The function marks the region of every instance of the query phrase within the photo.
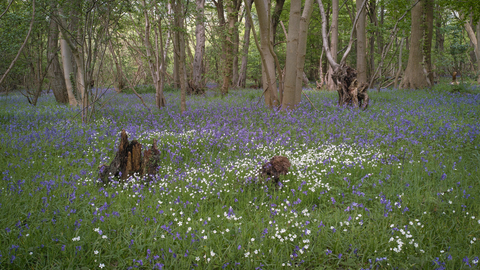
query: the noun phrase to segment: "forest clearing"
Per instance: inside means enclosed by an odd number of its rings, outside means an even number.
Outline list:
[[[479,269],[480,245],[480,120],[480,0],[25,0],[0,2],[0,269],[280,269],[293,267],[301,269]]]
[[[112,102],[97,110],[94,121],[82,124],[78,108],[69,109],[57,104],[51,94],[42,96],[37,107],[32,107],[22,95],[0,96],[1,145],[0,168],[2,175],[0,198],[0,265],[5,269],[64,269],[68,268],[143,269],[239,269],[273,269],[295,266],[305,269],[375,269],[379,268],[438,269],[476,268],[478,264],[480,229],[480,188],[478,184],[480,95],[477,88],[470,94],[446,91],[452,86],[444,85],[428,91],[382,89],[380,93],[372,92],[372,104],[367,111],[336,106],[337,93],[307,91],[318,112],[305,100],[297,110],[288,113],[271,110],[258,102],[261,90],[235,90],[223,98],[208,90],[205,96],[192,96],[188,100],[186,112],[180,116],[178,106],[173,106],[179,99],[179,92],[165,93],[170,102],[164,109],[148,111],[133,94],[116,95],[112,89],[104,98],[114,97]],[[158,174],[152,179],[143,180],[135,176],[105,185],[98,181],[98,165],[112,161],[123,129],[129,134],[129,138],[147,146],[157,138],[161,159]],[[260,165],[275,155],[286,155],[292,163],[289,174],[280,177],[280,188],[270,183],[257,183]],[[155,107],[153,94],[143,94],[148,106]]]

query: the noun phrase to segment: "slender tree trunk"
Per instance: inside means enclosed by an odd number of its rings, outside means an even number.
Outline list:
[[[400,88],[409,89],[420,89],[425,88],[429,86],[426,75],[424,71],[423,62],[423,55],[422,51],[423,46],[422,41],[424,33],[423,13],[425,0],[421,0],[415,5],[411,11],[411,35],[410,42],[408,63],[401,83]]]
[[[437,3],[436,8],[436,28],[435,26],[436,34],[435,32],[436,40],[435,47],[438,53],[443,53],[444,49],[444,35],[442,31],[443,18],[442,17],[442,9]]]
[[[178,66],[179,72],[178,77],[180,81],[181,96],[180,103],[180,110],[182,115],[186,110],[186,90],[187,86],[186,77],[185,59],[186,57],[185,48],[185,44],[183,30],[184,26],[182,14],[183,14],[183,6],[180,0],[172,0],[172,4],[174,7],[175,12],[174,19],[174,25],[176,26],[175,35],[175,45],[176,51],[175,55],[178,55]]]
[[[233,37],[235,25],[235,18],[237,17],[237,13],[235,9],[235,3],[231,0],[226,0],[226,4],[228,23],[226,31],[227,31],[225,38],[224,45],[225,50],[224,51],[225,58],[224,59],[224,63],[225,65],[223,75],[223,81],[221,90],[222,96],[227,95],[229,90],[233,69]]]
[[[272,43],[275,44],[276,40],[276,30],[280,21],[280,17],[282,13],[285,0],[276,0],[275,8],[271,17],[271,27]]]
[[[479,83],[480,85],[480,19],[477,23],[476,31],[477,41],[476,57],[477,59],[477,83]]]
[[[313,9],[313,0],[306,0],[304,6],[302,15],[300,19],[299,38],[297,53],[297,58],[296,69],[297,67],[296,77],[295,106],[299,104],[301,101],[303,86],[304,81],[308,87],[308,80],[306,76],[304,71],[307,42],[308,26]]]
[[[433,15],[434,7],[434,0],[425,0],[424,12],[425,14],[424,38],[423,43],[424,41],[424,48],[423,46],[425,61],[425,66],[427,74],[428,82],[431,85],[433,85],[434,81],[431,56],[431,52],[433,35],[433,27],[434,13]]]
[[[239,21],[238,14],[238,10],[236,13],[234,26],[233,37],[233,60],[232,75],[232,79],[231,81],[233,86],[235,86],[239,76],[239,68],[238,64],[239,58],[239,38],[238,19]]]
[[[205,50],[205,29],[204,22],[205,18],[204,11],[205,0],[196,0],[196,9],[197,13],[196,20],[196,28],[195,32],[196,38],[195,55],[193,64],[192,87],[200,89],[204,88],[203,82],[202,78],[204,69],[203,58]]]
[[[367,74],[366,51],[366,15],[365,9],[362,9],[362,1],[356,1],[356,5],[357,13],[361,12],[358,21],[356,30],[357,42],[357,80],[359,83],[363,83],[367,82]]]
[[[378,31],[368,31],[370,32],[369,43],[369,50],[370,48],[369,57],[369,67],[367,70],[367,78],[372,78],[375,74],[375,39],[377,35]],[[368,17],[369,16],[371,20],[371,23],[373,23],[375,27],[378,27],[378,19],[376,13],[377,13],[376,6],[376,0],[370,0],[369,13]]]
[[[59,33],[58,26],[54,19],[50,19],[50,24],[48,40],[47,55],[47,61],[50,65],[48,69],[50,84],[56,100],[59,103],[67,103],[69,101],[64,78],[58,58],[58,41]]]
[[[270,31],[270,22],[268,18],[268,11],[270,7],[266,1],[260,0],[254,0],[257,11],[258,19],[260,30],[261,45],[260,47],[261,55],[263,55],[262,64],[262,73],[263,89],[267,90],[264,93],[266,105],[272,108],[279,104],[276,104],[277,98],[277,90],[275,76],[275,59],[272,53],[269,48],[273,38]]]
[[[301,1],[292,1],[290,8],[289,21],[288,28],[287,47],[286,52],[285,75],[284,80],[285,84],[284,93],[282,104],[282,108],[286,110],[293,110],[296,104],[295,101],[295,96],[296,86],[295,86],[297,74],[297,56],[299,37],[300,28],[301,6],[302,5]]]
[[[334,61],[336,62],[337,60],[338,38],[338,26],[339,4],[339,0],[332,0],[332,13],[331,26],[330,47],[330,51]],[[336,90],[337,86],[335,82],[333,81],[332,77],[334,70],[334,69],[330,64],[326,75],[326,85],[328,90]],[[361,1],[356,1],[359,2]]]
[[[115,52],[111,38],[108,42],[108,47],[112,56],[116,69],[115,79],[114,80],[114,88],[117,93],[120,93],[124,87],[125,83],[124,84],[124,79],[123,70],[121,65]]]
[[[399,48],[398,65],[398,70],[395,77],[394,82],[394,88],[397,89],[398,89],[398,80],[400,75],[402,71],[402,57],[403,47],[404,39],[406,38],[402,38],[400,42]]]
[[[63,68],[64,77],[69,103],[72,106],[77,106],[78,102],[74,94],[74,89],[72,81],[73,76],[73,65],[71,60],[72,58],[72,53],[70,48],[67,43],[67,41],[63,38],[63,34],[62,33],[62,38],[60,42],[61,49],[61,53]]]
[[[245,17],[245,29],[243,41],[243,49],[241,65],[239,72],[239,76],[238,81],[236,85],[240,88],[246,88],[247,69],[248,53],[249,49],[250,37],[250,30],[251,28],[250,21],[247,15]],[[253,3],[253,0],[248,0],[247,3],[249,6],[249,8],[251,8]]]

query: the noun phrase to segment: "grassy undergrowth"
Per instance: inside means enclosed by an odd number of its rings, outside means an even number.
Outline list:
[[[388,90],[378,93],[371,91],[371,107],[365,111],[335,107],[336,93],[307,92],[318,112],[305,100],[295,112],[284,113],[270,110],[256,103],[262,92],[251,90],[233,91],[223,99],[208,93],[205,97],[188,97],[188,111],[181,117],[178,111],[179,97],[177,93],[166,93],[167,107],[155,110],[153,93],[142,97],[153,110],[146,110],[134,95],[118,95],[106,106],[97,110],[90,124],[80,124],[77,110],[55,104],[52,96],[41,96],[38,107],[31,107],[23,96],[0,96],[0,269],[85,269],[89,268],[120,269],[276,269],[296,266],[302,269],[450,269],[477,268],[480,254],[480,192],[478,167],[480,163],[480,95],[475,93],[452,93],[440,89],[436,91],[410,91]],[[156,178],[148,182],[135,177],[103,187],[97,183],[98,166],[113,159],[122,128],[146,147],[155,137],[162,155],[162,163]],[[290,173],[281,179],[281,188],[256,183],[258,168],[273,155],[286,155],[293,164]]]

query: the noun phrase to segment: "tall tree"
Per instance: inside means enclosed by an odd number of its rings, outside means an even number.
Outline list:
[[[275,74],[275,57],[272,44],[273,42],[273,36],[271,33],[271,20],[269,20],[270,2],[261,0],[254,0],[255,6],[257,11],[260,34],[260,46],[259,50],[262,60],[262,80],[266,105],[272,108],[279,105],[279,101],[277,93]],[[255,37],[255,29],[251,20],[252,30]]]
[[[423,65],[424,61],[423,47],[424,28],[425,30],[424,15],[425,15],[424,8],[426,0],[421,0],[411,9],[411,33],[408,63],[400,86],[401,88],[416,89],[421,89],[429,86],[427,75]]]
[[[465,28],[470,40],[474,47],[474,51],[476,56],[477,64],[477,71],[476,69],[477,77],[477,82],[480,83],[480,20],[477,22],[476,27],[476,35],[474,29],[474,28],[470,21],[466,19],[465,24]]]
[[[433,33],[434,9],[435,5],[434,4],[434,0],[425,0],[424,7],[424,27],[423,50],[425,62],[425,66],[427,75],[428,83],[431,85],[433,85],[434,80],[432,64],[432,47]]]
[[[332,8],[331,23],[330,48],[331,56],[336,63],[337,59],[338,39],[338,27],[339,5],[339,0],[332,0]],[[329,64],[326,76],[326,83],[327,89],[332,90],[336,90],[337,88],[336,84],[332,76],[334,71],[334,67]],[[357,3],[359,2],[361,1],[357,1]]]
[[[247,14],[247,16],[245,16],[245,27],[243,39],[243,48],[241,65],[240,67],[238,79],[236,86],[240,88],[246,88],[247,68],[248,55],[250,40],[250,32],[251,26],[250,21]],[[248,0],[246,4],[246,6],[247,4],[249,9],[251,9],[253,2],[253,0]]]
[[[307,31],[308,24],[313,8],[313,0],[306,0],[302,13],[301,1],[292,1],[290,8],[290,17],[288,29],[286,62],[285,81],[285,88],[282,103],[282,108],[288,110],[294,109],[299,104],[301,100],[303,77],[303,73],[305,58]]]
[[[68,103],[69,101],[68,95],[66,89],[65,81],[64,79],[62,70],[58,58],[58,51],[59,47],[58,42],[59,33],[58,26],[54,19],[50,16],[49,28],[47,48],[47,60],[50,64],[48,71],[50,83],[53,92],[56,100],[59,103]],[[55,7],[51,4],[52,12]]]
[[[143,11],[145,22],[145,30],[143,40],[146,52],[147,59],[149,67],[153,81],[156,91],[156,104],[158,108],[164,107],[166,104],[165,98],[163,94],[164,80],[164,74],[162,71],[162,66],[164,66],[163,55],[163,42],[161,39],[162,32],[161,21],[162,13],[159,11],[158,4],[154,2],[147,4],[145,0],[143,0]],[[150,17],[151,15],[157,22],[158,31],[154,31],[155,35],[155,42],[156,46],[153,46],[150,40],[151,32],[151,28]],[[157,14],[150,15],[148,10],[154,10]],[[151,5],[152,3],[156,6],[154,9]]]
[[[186,110],[186,90],[187,86],[185,61],[186,57],[185,49],[184,26],[184,20],[183,16],[184,12],[182,0],[172,0],[172,5],[174,12],[174,24],[175,28],[174,35],[174,43],[175,55],[178,55],[178,76],[180,80],[180,88],[181,92],[180,103],[180,112],[183,114]]]
[[[193,63],[193,70],[192,81],[190,87],[196,89],[200,89],[204,88],[202,75],[204,70],[203,65],[204,67],[203,61],[205,49],[205,11],[204,13],[205,0],[196,0],[196,27],[195,32],[196,40],[195,51],[195,55]]]
[[[363,83],[367,82],[367,73],[366,50],[366,14],[365,9],[362,8],[362,1],[356,1],[356,5],[357,13],[359,16],[358,22],[356,30],[357,42],[357,78],[358,82]]]

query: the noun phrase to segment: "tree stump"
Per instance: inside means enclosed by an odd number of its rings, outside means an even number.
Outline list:
[[[342,65],[335,69],[332,77],[338,88],[337,89],[339,97],[338,104],[339,106],[348,105],[365,109],[368,107],[369,99],[367,91],[368,83],[363,83],[359,84],[357,80],[357,71],[351,67],[344,65]]]
[[[122,130],[118,150],[113,160],[109,165],[103,164],[99,166],[99,177],[104,184],[108,183],[110,177],[115,177],[124,180],[133,174],[137,174],[141,175],[146,174],[151,175],[155,174],[160,163],[160,153],[156,146],[156,140],[154,140],[152,147],[144,152],[144,156],[142,158],[142,145],[135,140],[128,142],[128,136],[124,130]]]
[[[260,170],[260,174],[261,178],[264,178],[273,177],[275,184],[278,184],[280,174],[281,175],[286,175],[288,172],[291,165],[291,164],[288,158],[283,156],[273,156],[270,161],[264,164]]]
[[[145,150],[144,153],[144,157],[143,161],[144,167],[143,174],[145,174],[149,176],[154,175],[157,171],[157,169],[160,164],[160,153],[156,146],[157,142],[154,138],[152,145],[152,146],[149,150]]]
[[[188,95],[204,95],[205,93],[205,88],[194,84],[193,81],[189,81],[188,83],[187,92]]]

